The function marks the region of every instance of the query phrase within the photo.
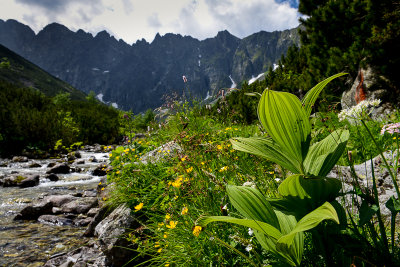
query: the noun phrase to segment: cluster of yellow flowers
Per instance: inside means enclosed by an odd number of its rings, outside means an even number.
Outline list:
[[[189,180],[190,179],[186,177],[185,180],[183,176],[184,175],[182,175],[178,176],[174,181],[170,181],[169,180],[168,185],[172,185],[173,187],[178,188],[184,183],[182,182],[188,182]],[[192,171],[193,169],[193,168],[192,166],[190,171],[187,170],[188,173]]]
[[[187,173],[191,173],[193,171],[193,167],[190,167],[187,169],[186,170]]]
[[[197,237],[198,237],[201,231],[202,231],[202,227],[200,226],[195,226],[193,229],[193,235]]]

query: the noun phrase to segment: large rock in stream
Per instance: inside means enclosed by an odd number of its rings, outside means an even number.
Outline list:
[[[20,175],[11,175],[13,176],[6,177],[0,180],[0,184],[4,187],[17,187],[24,188],[36,186],[39,184],[39,180],[40,176],[38,175],[32,175],[28,177],[27,177]]]
[[[66,163],[60,163],[62,164],[57,164],[45,173],[50,174],[68,174],[70,171],[70,166]]]
[[[22,209],[18,215],[13,219],[15,220],[37,220],[41,215],[50,214],[52,213],[53,204],[50,202],[43,202],[36,205],[30,206],[28,206]]]

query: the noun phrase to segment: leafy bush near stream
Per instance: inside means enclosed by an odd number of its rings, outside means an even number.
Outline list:
[[[68,94],[64,94],[58,95],[53,98],[48,97],[37,90],[30,88],[20,88],[5,82],[0,82],[0,155],[5,156],[19,154],[25,149],[38,152],[42,151],[51,151],[60,139],[63,146],[68,147],[77,142],[82,142],[86,144],[101,143],[112,143],[117,141],[119,136],[118,125],[118,112],[113,108],[100,103],[96,101],[86,101],[70,100]]]
[[[111,157],[114,170],[108,177],[110,182],[115,182],[110,202],[114,204],[128,203],[144,226],[133,230],[128,239],[138,245],[137,253],[151,256],[150,260],[140,264],[162,266],[199,266],[212,265],[229,266],[266,265],[281,266],[282,262],[263,248],[249,228],[229,224],[217,223],[201,228],[195,224],[200,215],[240,217],[225,191],[226,185],[246,185],[256,187],[267,199],[280,196],[277,189],[288,174],[285,169],[267,160],[232,149],[229,139],[236,137],[264,136],[258,124],[249,125],[235,124],[229,119],[221,120],[202,115],[198,109],[183,109],[168,119],[166,124],[152,132],[144,139],[129,140],[126,146],[118,148],[112,152]],[[325,232],[329,241],[321,247],[324,241],[313,238],[311,233],[305,232],[302,266],[322,266],[334,263],[345,265],[367,266],[371,263],[379,265],[385,255],[387,261],[395,262],[399,251],[398,232],[394,232],[395,243],[381,235],[385,231],[391,237],[390,228],[378,224],[379,216],[371,201],[374,197],[372,192],[359,194],[360,199],[352,204],[356,211],[362,206],[364,210],[350,216],[345,232],[330,231],[329,223],[323,223],[318,227],[319,231]],[[367,125],[380,145],[380,149],[373,146],[363,127],[337,120],[338,111],[332,109],[329,113],[317,113],[311,120],[313,127],[312,135],[315,142],[322,140],[333,131],[342,128],[347,128],[350,133],[347,149],[352,151],[353,162],[361,162],[379,154],[379,150],[396,147],[397,138],[386,134],[380,135],[382,125],[400,120],[397,115],[382,121],[367,120]],[[140,163],[143,155],[172,140],[182,146],[182,151],[160,149],[154,152],[165,159],[153,163],[145,164]],[[393,245],[390,256],[386,255],[385,243]],[[343,154],[338,163],[348,164],[347,153]],[[328,257],[320,251],[323,247],[332,254]],[[367,206],[368,215],[364,214]]]

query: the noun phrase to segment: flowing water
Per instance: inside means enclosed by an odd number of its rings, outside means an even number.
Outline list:
[[[95,190],[100,180],[100,177],[91,175],[91,171],[99,165],[108,162],[108,154],[91,152],[80,151],[82,158],[76,160],[82,163],[78,165],[72,164],[71,167],[78,167],[82,171],[65,174],[58,174],[59,181],[53,182],[45,178],[45,173],[49,168],[47,167],[49,163],[61,161],[59,159],[33,160],[23,163],[18,163],[0,159],[0,166],[5,165],[7,167],[0,167],[0,176],[7,176],[12,174],[25,175],[40,174],[40,182],[38,186],[29,188],[7,187],[0,187],[0,266],[41,266],[51,257],[58,254],[63,253],[82,245],[89,240],[81,236],[87,227],[59,226],[55,226],[38,223],[37,221],[14,221],[13,219],[18,212],[27,205],[31,205],[38,202],[44,197],[50,195],[83,193],[85,191]],[[42,167],[32,168],[28,167],[33,163],[37,163]],[[96,158],[95,162],[88,160],[93,157]]]

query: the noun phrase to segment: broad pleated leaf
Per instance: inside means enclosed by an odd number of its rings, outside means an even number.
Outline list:
[[[333,178],[322,177],[306,178],[302,175],[293,175],[288,177],[282,182],[278,188],[278,191],[282,196],[290,201],[297,201],[299,209],[299,211],[313,209],[317,207],[326,201],[330,201],[335,199],[341,188],[341,184],[340,180]],[[295,209],[293,212],[297,212]],[[299,214],[296,214],[296,218]]]
[[[282,236],[279,230],[273,226],[265,222],[258,221],[249,219],[242,219],[233,217],[225,216],[205,216],[199,218],[196,223],[198,225],[204,227],[210,223],[215,222],[223,222],[232,223],[240,225],[254,229],[262,233],[275,240],[277,240]]]
[[[318,176],[325,176],[329,173],[341,156],[346,147],[347,142],[349,138],[349,130],[338,130],[333,132],[328,136],[324,139],[317,143],[311,146],[309,150],[306,158],[304,162],[304,169],[306,174]]]
[[[245,217],[249,219],[265,222],[280,230],[278,219],[272,207],[268,202],[264,196],[256,189],[251,187],[242,186],[238,186],[228,185],[226,188],[229,198],[233,206]]]
[[[300,166],[298,162],[296,162],[280,148],[278,144],[273,141],[272,138],[266,137],[255,137],[245,138],[237,137],[230,140],[234,149],[259,156],[263,157],[271,161],[276,163],[294,173],[300,173]]]
[[[302,163],[308,151],[310,139],[310,125],[308,117],[299,99],[295,95],[285,92],[278,92],[266,89],[263,93],[258,106],[258,113],[259,119],[266,131],[279,146],[287,156],[288,154],[296,164],[302,166]]]
[[[311,114],[312,108],[315,102],[323,88],[331,81],[336,78],[348,74],[346,73],[339,73],[337,74],[332,76],[319,83],[314,87],[308,91],[302,101],[302,103],[306,112],[308,118]]]
[[[290,257],[291,261],[298,265],[300,264],[302,258],[303,252],[304,239],[304,235],[301,231],[293,235],[294,236],[292,244],[283,252],[276,247],[276,248],[282,255],[286,255]],[[276,210],[275,211],[279,221],[281,229],[281,232],[283,236],[288,234],[292,232],[297,225],[297,221],[295,216],[284,213]]]
[[[303,232],[311,229],[315,227],[320,223],[325,220],[331,220],[339,224],[339,219],[335,209],[329,202],[325,202],[325,203],[305,216],[299,221],[291,232],[287,234],[282,236],[278,241],[277,245],[277,249],[285,253],[293,245],[293,241],[297,233]]]

